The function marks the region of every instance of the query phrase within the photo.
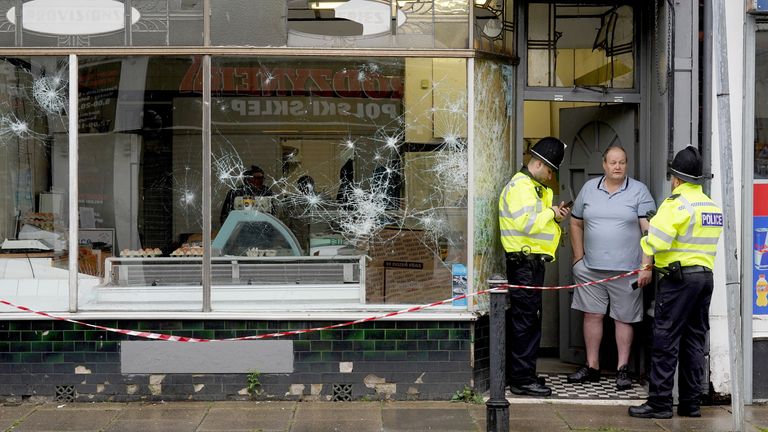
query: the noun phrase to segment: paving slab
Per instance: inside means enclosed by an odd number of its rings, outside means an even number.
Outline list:
[[[188,402],[181,402],[177,403],[149,404],[129,404],[104,431],[109,432],[123,432],[136,431],[149,432],[176,431],[180,432],[187,431],[194,432],[200,424],[209,408],[210,403]]]
[[[294,411],[292,407],[288,408],[275,406],[276,407],[262,407],[240,408],[231,409],[225,408],[211,408],[196,431],[200,432],[220,432],[259,431],[267,432],[288,431],[294,416]]]
[[[533,432],[550,432],[570,431],[568,424],[558,416],[555,410],[551,405],[534,404],[532,405],[514,405],[510,406],[510,431]],[[485,431],[487,427],[486,419],[487,411],[485,405],[470,405],[468,408],[470,415],[482,431]]]
[[[702,418],[688,418],[675,416],[670,420],[660,421],[659,424],[669,431],[692,432],[729,432],[733,430],[731,417],[713,417],[703,414]],[[757,432],[761,430],[747,423],[744,430],[746,432]]]
[[[12,431],[43,432],[79,432],[94,431],[117,432],[225,432],[255,431],[270,432],[379,432],[430,431],[453,432],[484,432],[486,428],[486,405],[442,402],[301,402],[233,401],[225,402],[116,403],[25,404],[0,407],[0,431],[13,427]],[[668,420],[639,419],[628,417],[626,406],[553,403],[522,403],[510,405],[510,431],[541,432],[575,431],[590,432],[656,431],[724,432],[732,429],[730,406],[702,407],[702,418],[674,417]],[[746,432],[764,432],[768,423],[768,405],[745,406]]]
[[[91,405],[91,409],[84,409],[80,408],[76,409],[38,409],[33,412],[17,426],[12,430],[23,432],[79,432],[102,431],[120,413],[119,409],[110,409],[102,410],[96,405]]]
[[[242,409],[257,408],[276,408],[294,410],[296,405],[300,402],[282,401],[217,401],[210,403],[210,408]]]
[[[382,428],[381,402],[343,402],[339,403],[327,402],[317,403],[298,403],[297,410],[291,432],[309,432],[320,431],[349,432],[380,432]]]
[[[633,418],[628,415],[626,406],[570,406],[558,405],[553,408],[557,413],[570,428],[578,430],[596,431],[601,430],[634,431],[638,432],[645,431],[651,431],[658,432],[671,429],[665,429],[671,424],[672,420],[662,420]]]
[[[456,432],[479,431],[479,426],[473,420],[465,404],[455,404],[452,409],[440,408],[390,408],[385,405],[382,411],[383,430],[387,432],[414,432],[429,431]]]
[[[28,404],[23,404],[21,405],[16,405],[10,406],[0,405],[0,430],[5,430],[11,427],[17,422],[21,420],[38,408],[36,405]]]
[[[745,411],[744,413],[745,421],[758,428],[768,429],[768,405],[759,404],[749,406],[745,406]],[[730,415],[731,411],[731,406],[722,406],[721,409],[726,410]]]

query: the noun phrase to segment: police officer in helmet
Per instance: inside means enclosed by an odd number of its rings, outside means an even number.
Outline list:
[[[544,286],[544,263],[554,259],[561,232],[558,224],[570,213],[570,207],[563,204],[552,205],[553,191],[545,184],[558,169],[564,157],[565,144],[553,136],[539,140],[529,151],[531,159],[509,182],[502,192],[499,201],[499,219],[502,244],[505,250],[507,277],[509,284],[535,286]],[[508,293],[510,306],[506,314],[507,351],[506,356],[506,379],[511,391],[516,394],[535,396],[549,396],[552,390],[537,379],[536,372],[536,363],[541,336],[541,316],[542,290],[518,289],[511,288]]]
[[[664,201],[651,221],[648,234],[641,239],[641,246],[645,254],[654,256],[656,268],[661,275],[656,293],[649,393],[646,403],[629,409],[629,416],[645,418],[671,418],[675,369],[679,363],[678,387],[679,395],[678,416],[701,417],[700,400],[704,371],[706,366],[704,354],[706,334],[709,328],[708,315],[713,286],[713,269],[717,244],[723,228],[723,215],[721,209],[702,191],[703,173],[701,156],[695,147],[689,146],[677,153],[667,172],[672,180],[672,195]]]

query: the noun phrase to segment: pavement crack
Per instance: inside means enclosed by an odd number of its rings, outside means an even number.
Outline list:
[[[554,411],[556,416],[562,421],[563,421],[570,431],[571,430],[576,430],[566,419],[560,412],[558,409],[555,409]]]
[[[195,428],[195,430],[198,430],[204,421],[207,416],[210,412],[211,407],[212,409],[213,404],[212,402],[207,404],[204,414],[205,415],[203,415]]]
[[[35,405],[33,409],[20,418],[13,422],[4,432],[13,432],[15,428],[23,424],[24,420],[25,421],[34,413],[39,409],[40,405]]]
[[[294,426],[296,422],[296,416],[298,408],[298,402],[294,402],[293,407],[291,414],[291,416],[288,423],[288,427],[287,431],[290,432],[292,431]]]

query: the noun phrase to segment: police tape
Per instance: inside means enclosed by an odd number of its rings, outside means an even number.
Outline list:
[[[0,299],[0,303],[19,310],[55,320],[68,322],[83,326],[115,333],[147,339],[194,343],[253,340],[283,337],[303,334],[345,327],[388,318],[418,311],[453,302],[454,301],[495,292],[504,292],[510,288],[538,290],[556,290],[577,288],[611,281],[637,274],[646,268],[631,271],[607,278],[578,284],[549,287],[543,287],[508,284],[500,284],[488,289],[460,295],[443,300],[431,303],[347,322],[325,326],[257,335],[220,339],[210,339],[190,337],[115,328],[88,323],[68,318],[53,315],[46,312],[38,311]]]

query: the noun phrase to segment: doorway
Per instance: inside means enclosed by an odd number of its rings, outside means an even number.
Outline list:
[[[571,103],[540,101],[526,101],[524,105],[524,136],[526,147],[549,135],[559,137],[567,146],[565,156],[557,177],[548,184],[555,192],[554,202],[573,200],[587,180],[603,175],[602,152],[611,145],[621,145],[628,154],[627,176],[635,177],[640,171],[642,152],[637,141],[638,117],[638,105],[627,103],[612,104],[598,103]],[[538,373],[548,375],[557,396],[559,384],[568,389],[575,389],[565,383],[565,377],[586,362],[586,351],[583,338],[582,323],[583,313],[570,309],[574,289],[544,292],[543,313],[543,331]],[[612,319],[605,319],[600,361],[604,377],[598,385],[589,384],[579,388],[578,398],[593,398],[610,391],[613,398],[643,398],[645,390],[638,384],[629,392],[616,392],[613,380],[610,376],[616,363],[616,349]],[[557,254],[557,261],[548,264],[546,286],[573,284],[571,268],[571,248],[568,222],[561,225],[563,232]],[[647,338],[643,325],[639,324],[636,328],[630,367],[636,379],[642,373],[644,361],[643,347]]]

